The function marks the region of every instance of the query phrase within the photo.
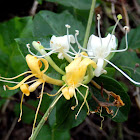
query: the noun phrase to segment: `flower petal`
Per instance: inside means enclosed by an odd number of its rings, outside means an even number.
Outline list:
[[[66,87],[62,89],[62,93],[64,97],[68,100],[70,100],[70,97],[68,87]]]
[[[41,73],[42,74],[40,70],[41,65],[42,65],[39,59],[36,58],[36,57],[29,54],[26,56],[26,59],[28,66],[34,75],[35,74],[37,74],[40,78]]]
[[[20,87],[20,89],[23,93],[24,94],[27,96],[31,95],[30,94],[30,92],[28,88],[30,86],[27,84],[22,84]]]

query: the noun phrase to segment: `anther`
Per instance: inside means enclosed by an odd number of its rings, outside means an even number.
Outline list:
[[[97,20],[100,20],[101,18],[100,14],[97,14]]]
[[[121,20],[122,19],[122,15],[120,14],[117,16],[118,20]]]
[[[75,30],[77,36],[78,34],[79,36],[79,30]]]
[[[39,41],[36,42],[39,44],[41,44],[41,42]]]
[[[29,43],[25,45],[27,46],[25,47],[30,48],[30,44]]]
[[[4,84],[3,87],[4,91],[6,91],[6,86]]]
[[[128,26],[124,26],[123,29],[128,32],[129,32],[130,28]]]
[[[71,26],[67,24],[64,26],[67,28],[71,28]]]

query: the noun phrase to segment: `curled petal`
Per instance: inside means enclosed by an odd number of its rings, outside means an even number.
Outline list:
[[[31,95],[30,94],[30,92],[28,88],[29,88],[29,85],[27,84],[22,84],[20,87],[20,88],[24,95],[25,94],[27,96]]]
[[[40,60],[36,58],[36,57],[29,54],[26,56],[26,59],[28,66],[34,75],[35,74],[41,75],[41,73],[40,68],[42,64],[41,64]]]
[[[41,58],[40,60],[42,61],[45,67],[43,71],[42,69],[42,73],[45,73],[47,70],[49,66],[48,61],[45,59]]]

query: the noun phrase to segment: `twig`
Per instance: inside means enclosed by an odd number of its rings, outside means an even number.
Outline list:
[[[138,14],[140,14],[140,7],[137,1],[135,0],[133,0],[133,2],[137,11]]]
[[[33,6],[32,7],[30,11],[29,10],[29,15],[34,16],[36,12],[38,4],[38,1],[36,0],[34,0]]]
[[[111,3],[111,8],[114,20],[117,22],[117,18],[115,10],[115,4],[113,3]],[[122,25],[119,23],[118,24],[118,25],[122,32],[125,33],[125,32]]]
[[[93,16],[96,3],[96,0],[92,0],[92,2],[89,16],[88,21],[88,22],[85,35],[84,39],[83,48],[86,48],[89,36],[92,23]]]
[[[129,18],[127,12],[125,4],[126,5],[124,2],[124,0],[121,0],[122,4],[122,8],[124,15],[126,27],[127,25],[130,29],[129,21]]]
[[[5,111],[10,101],[11,100],[7,99],[2,108],[1,112],[3,115]]]
[[[122,123],[117,123],[118,132],[118,136],[119,140],[123,140],[123,133],[122,130],[123,132],[122,127]]]
[[[5,137],[4,140],[8,140],[15,126],[17,122],[17,118],[15,118],[11,126],[11,127]]]
[[[140,133],[134,132],[126,127],[125,126],[123,127],[125,132],[128,134],[136,137],[140,137]]]

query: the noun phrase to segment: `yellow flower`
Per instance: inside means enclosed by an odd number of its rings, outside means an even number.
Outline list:
[[[87,57],[87,54],[83,52],[82,52],[80,56],[76,56],[76,58],[65,68],[66,72],[66,75],[62,78],[64,78],[65,84],[55,95],[59,93],[61,90],[63,95],[67,100],[69,100],[74,96],[76,100],[76,105],[71,107],[72,110],[74,110],[74,109],[78,104],[78,100],[76,96],[76,91],[74,90],[78,90],[77,91],[84,99],[84,101],[81,106],[77,114],[76,115],[76,119],[78,115],[82,108],[85,103],[86,103],[88,110],[88,114],[89,112],[89,108],[88,104],[86,100],[88,94],[88,90],[89,90],[88,86],[87,86],[83,84],[82,83],[84,79],[85,73],[86,75],[87,68],[90,64],[95,70],[96,66],[96,63],[92,60],[88,58],[83,58],[82,55],[86,55]],[[78,88],[80,86],[82,86],[86,88],[87,89],[86,92],[85,96],[80,92]]]
[[[29,54],[26,56],[26,60],[27,64],[31,71],[28,71],[21,74],[17,76],[12,78],[8,78],[0,77],[0,81],[12,83],[16,83],[18,82],[8,81],[6,80],[12,80],[17,78],[28,73],[30,73],[32,74],[26,77],[20,82],[15,86],[14,87],[10,87],[6,85],[6,87],[10,90],[14,90],[20,87],[20,88],[23,93],[20,106],[21,110],[20,117],[18,121],[22,120],[21,119],[22,113],[22,103],[24,95],[29,96],[31,91],[32,92],[35,91],[38,86],[42,84],[42,88],[40,96],[40,101],[37,109],[33,126],[33,130],[34,128],[37,116],[41,103],[43,95],[44,86],[45,82],[56,85],[61,86],[63,85],[63,81],[61,80],[57,80],[50,77],[45,74],[45,73],[47,70],[49,66],[48,62],[46,62],[48,61],[42,58],[39,58],[39,59],[34,56],[33,56]],[[26,81],[32,77],[36,77],[37,79],[27,82]],[[41,72],[42,62],[44,66],[44,68]],[[30,86],[27,84],[32,83]]]

